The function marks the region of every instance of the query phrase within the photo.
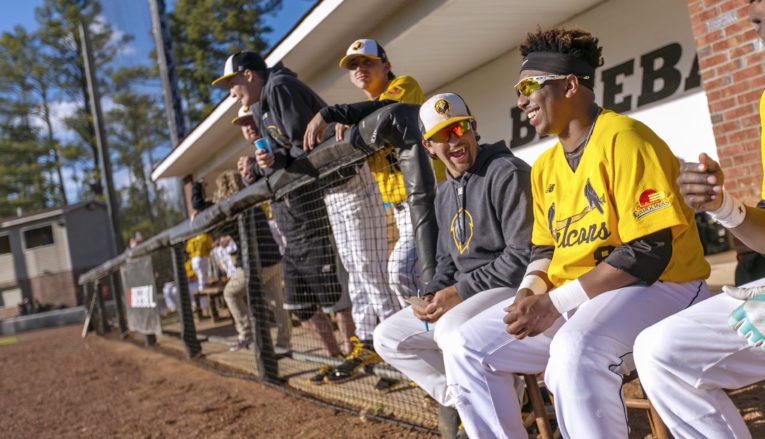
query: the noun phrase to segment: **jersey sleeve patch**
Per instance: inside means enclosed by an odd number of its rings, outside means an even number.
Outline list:
[[[634,209],[632,213],[635,219],[639,219],[655,212],[662,210],[671,206],[672,204],[664,192],[653,190],[655,189],[647,189],[641,193]]]
[[[404,90],[402,88],[398,87],[393,87],[387,90],[386,90],[385,94],[390,95],[399,95],[403,94]]]

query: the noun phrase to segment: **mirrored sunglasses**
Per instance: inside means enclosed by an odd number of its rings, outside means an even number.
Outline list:
[[[458,138],[462,136],[467,132],[472,131],[472,125],[471,120],[464,120],[448,126],[438,131],[431,136],[429,140],[434,141],[440,143],[444,143],[448,142],[450,137],[452,133]]]
[[[542,87],[545,82],[555,80],[565,79],[568,75],[545,75],[543,76],[535,76],[526,78],[518,82],[514,87],[519,98],[522,95],[526,97],[530,96],[530,94]],[[577,78],[586,80],[590,78],[589,76],[581,76]]]

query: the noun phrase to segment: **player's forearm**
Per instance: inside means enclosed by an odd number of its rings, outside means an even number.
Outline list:
[[[343,104],[328,106],[320,110],[320,113],[325,122],[336,122],[350,125],[357,124],[362,119],[377,110],[385,106],[397,102],[392,100],[385,100],[381,101],[367,101],[350,104]]]
[[[765,253],[765,210],[747,206],[745,219],[739,226],[729,229],[734,236],[743,242],[746,246],[759,253]]]
[[[627,272],[614,267],[606,262],[599,264],[587,273],[579,277],[579,282],[587,295],[591,299],[605,292],[625,287],[633,284],[639,281],[639,279]]]

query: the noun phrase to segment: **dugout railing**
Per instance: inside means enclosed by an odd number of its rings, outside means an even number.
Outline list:
[[[85,291],[86,303],[92,305],[93,327],[99,333],[107,332],[110,327],[126,335],[131,327],[155,328],[142,331],[147,344],[155,344],[158,336],[176,335],[189,358],[205,357],[228,365],[249,363],[255,379],[286,389],[296,390],[315,399],[371,416],[395,420],[431,430],[435,429],[436,406],[401,374],[385,364],[372,364],[346,381],[329,384],[309,383],[323,365],[338,366],[343,360],[327,353],[333,339],[345,354],[354,347],[348,343],[347,312],[343,320],[333,309],[324,309],[336,318],[302,325],[291,319],[292,349],[290,356],[276,355],[275,345],[280,334],[274,324],[277,319],[273,302],[263,288],[270,269],[262,264],[278,255],[260,254],[257,222],[264,206],[309,199],[316,203],[310,226],[327,236],[320,250],[330,255],[331,261],[322,260],[316,276],[303,287],[337,295],[349,287],[349,279],[362,273],[344,271],[340,254],[345,246],[356,247],[375,244],[353,241],[353,236],[338,234],[330,223],[331,216],[322,214],[326,193],[344,184],[349,191],[360,184],[351,182],[355,174],[342,171],[361,168],[378,151],[394,147],[403,177],[417,257],[418,281],[424,285],[434,273],[437,228],[433,203],[436,181],[430,157],[423,148],[417,120],[418,105],[394,104],[373,112],[347,133],[343,141],[337,141],[331,136],[305,157],[295,160],[287,169],[279,170],[200,212],[196,217],[170,228],[82,275],[79,280]],[[201,318],[202,308],[211,313],[211,303],[199,302],[200,290],[190,289],[190,272],[188,268],[188,241],[206,232],[218,241],[226,236],[235,242],[246,285],[246,307],[251,323],[252,347],[231,353],[223,343],[213,343],[223,335],[233,336],[231,319],[217,326],[212,316]],[[390,207],[385,218],[362,216],[361,227],[367,222],[395,234]],[[383,393],[376,393],[373,388],[381,377],[398,383]],[[107,289],[114,299],[116,314],[111,316],[104,305]],[[169,290],[176,301],[174,313],[170,312],[161,292]],[[220,300],[219,293],[214,286],[205,290],[202,299]],[[226,271],[224,267],[215,267],[207,272]],[[318,263],[308,258],[303,261],[307,266]],[[290,237],[286,236],[286,247],[291,246]],[[226,313],[218,303],[219,314]],[[349,216],[347,209],[338,214]]]

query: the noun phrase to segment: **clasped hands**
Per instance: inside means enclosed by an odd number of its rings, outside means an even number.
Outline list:
[[[513,304],[504,308],[506,314],[502,321],[506,324],[506,331],[519,340],[529,336],[535,336],[550,328],[560,315],[550,299],[548,294],[541,294],[535,295],[529,288],[523,288],[517,291]]]
[[[458,294],[455,286],[449,286],[433,294],[424,296],[423,299],[429,302],[427,306],[423,307],[413,304],[412,307],[413,314],[419,319],[431,323],[435,323],[444,314],[462,301]]]

